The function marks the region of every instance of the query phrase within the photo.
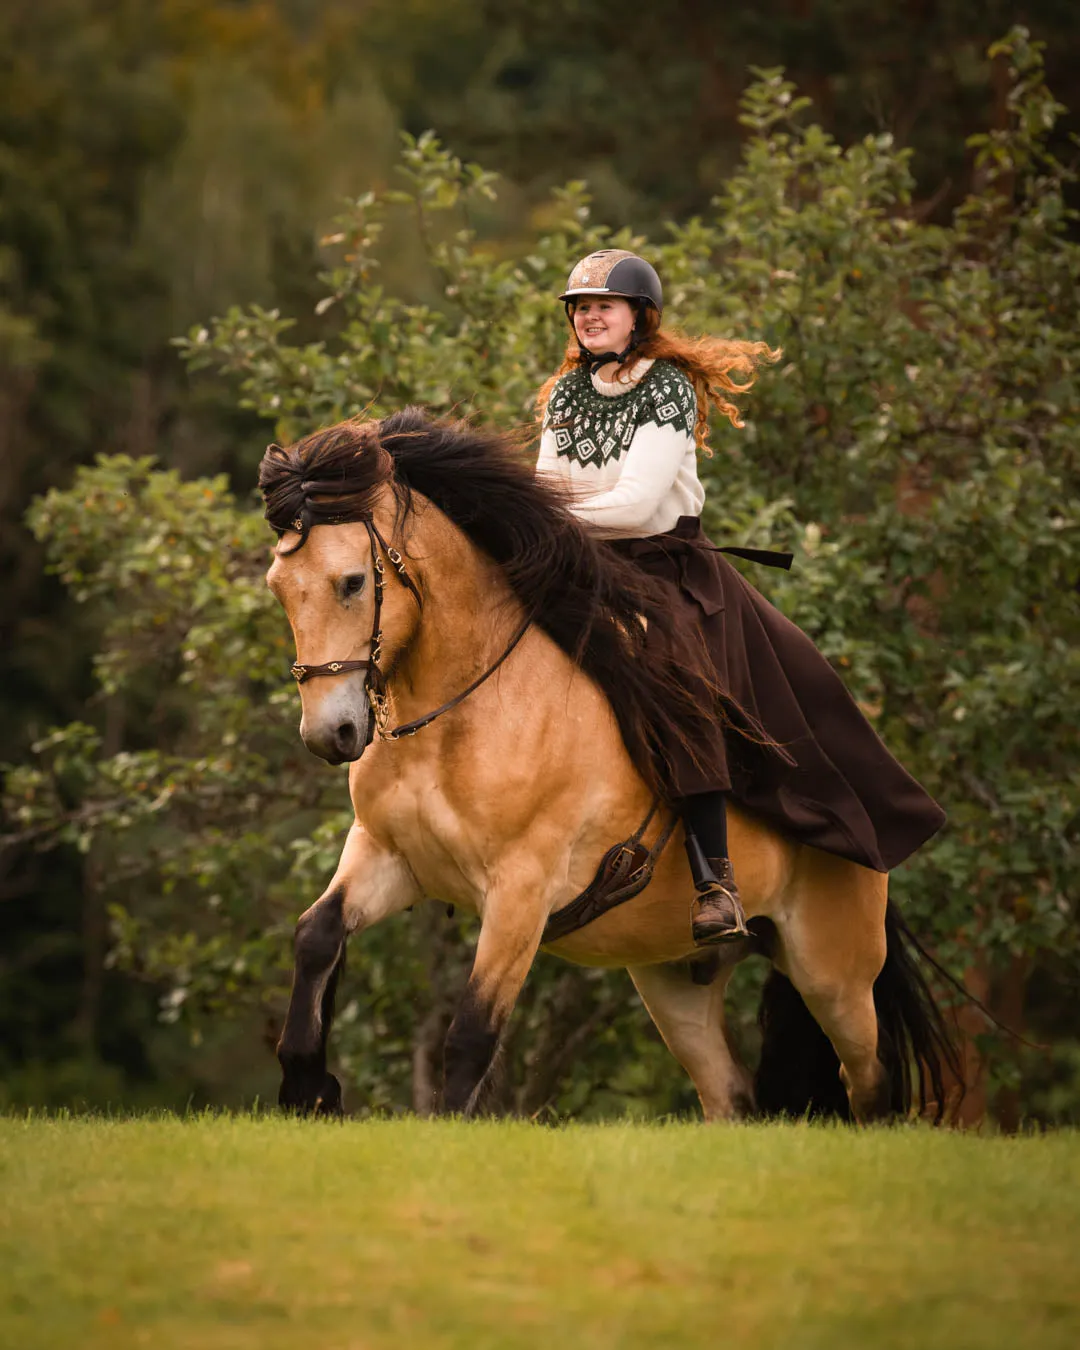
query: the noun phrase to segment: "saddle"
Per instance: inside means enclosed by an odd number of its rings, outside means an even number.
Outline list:
[[[614,845],[605,853],[589,886],[567,905],[550,916],[542,934],[541,945],[552,943],[576,931],[613,908],[638,895],[650,883],[657,862],[675,829],[677,817],[673,814],[649,849],[641,841],[659,806],[656,798],[643,822],[629,839]]]

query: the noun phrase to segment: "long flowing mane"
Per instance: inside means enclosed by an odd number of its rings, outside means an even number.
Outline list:
[[[635,767],[650,785],[663,792],[667,765],[662,746],[674,739],[693,757],[705,723],[717,715],[715,707],[702,707],[699,690],[714,686],[703,648],[686,639],[673,623],[672,591],[587,533],[552,487],[540,483],[505,437],[455,421],[435,421],[413,406],[378,422],[347,421],[309,435],[290,447],[269,446],[259,469],[259,485],[266,503],[266,518],[279,534],[298,529],[301,548],[311,527],[360,519],[369,514],[379,489],[389,482],[399,502],[399,526],[407,530],[414,491],[430,501],[502,568],[511,590],[533,620],[597,684],[608,699]],[[644,640],[648,626],[663,630],[679,659],[673,663],[658,659]]]

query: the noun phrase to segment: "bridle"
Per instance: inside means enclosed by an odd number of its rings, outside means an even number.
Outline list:
[[[526,618],[498,659],[465,689],[432,712],[395,728],[388,729],[389,713],[388,678],[378,664],[382,653],[381,616],[386,569],[382,554],[400,581],[411,593],[422,615],[423,597],[417,585],[409,575],[400,552],[385,541],[370,515],[359,517],[368,533],[371,554],[374,595],[373,623],[368,658],[359,660],[333,661],[317,665],[294,662],[290,672],[300,685],[312,678],[342,675],[359,670],[365,670],[364,688],[373,712],[375,733],[380,740],[391,741],[414,735],[437,718],[457,706],[492,675],[505,662],[524,636],[531,624],[531,617]],[[303,534],[303,520],[294,521],[294,528]]]

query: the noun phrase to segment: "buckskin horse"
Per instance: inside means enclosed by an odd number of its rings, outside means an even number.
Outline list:
[[[647,623],[664,623],[663,607],[641,572],[590,536],[499,436],[408,409],[380,422],[348,421],[265,453],[258,478],[278,540],[267,580],[293,627],[305,746],[332,765],[347,762],[355,817],[330,886],[297,921],[292,995],[278,1049],[283,1107],[329,1115],[342,1109],[340,1085],[327,1068],[327,1043],[347,938],[424,899],[439,899],[480,915],[473,969],[445,1039],[443,1110],[473,1114],[504,1027],[540,946],[576,963],[627,969],[661,1036],[695,1083],[706,1120],[760,1113],[834,1113],[863,1122],[945,1103],[944,1069],[955,1064],[947,1030],[913,956],[913,940],[888,896],[888,876],[782,836],[746,812],[730,811],[730,847],[756,946],[773,964],[762,998],[762,1061],[755,1077],[736,1059],[725,1032],[724,992],[733,966],[750,948],[721,953],[695,948],[691,935],[692,884],[677,825],[657,798],[649,726],[663,716],[664,680],[648,661]]]

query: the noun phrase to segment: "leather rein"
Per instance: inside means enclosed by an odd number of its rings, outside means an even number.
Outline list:
[[[531,618],[526,618],[498,659],[462,691],[430,713],[388,730],[389,712],[388,680],[378,663],[382,654],[381,616],[386,569],[381,554],[385,557],[399,580],[411,593],[421,614],[423,610],[423,598],[417,585],[409,575],[400,552],[385,541],[371,516],[361,518],[369,536],[374,584],[374,614],[368,659],[333,661],[317,665],[295,662],[291,667],[291,673],[299,685],[312,678],[337,676],[360,670],[366,671],[364,687],[373,711],[375,732],[380,740],[391,741],[414,735],[442,715],[458,706],[502,665],[521,641],[531,624]]]

